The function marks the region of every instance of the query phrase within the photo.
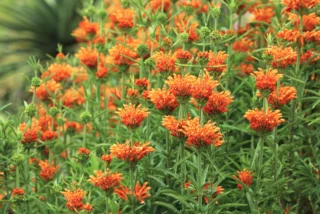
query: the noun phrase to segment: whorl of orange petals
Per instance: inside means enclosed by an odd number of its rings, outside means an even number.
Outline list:
[[[258,67],[258,71],[253,72],[251,75],[255,78],[256,82],[256,86],[262,93],[267,92],[265,93],[270,93],[275,90],[277,82],[283,75],[278,73],[278,70],[274,69],[269,69],[265,71],[263,69],[259,68]]]
[[[59,166],[55,166],[53,162],[52,161],[51,166],[48,162],[48,160],[42,161],[40,159],[39,163],[40,169],[41,167],[40,175],[42,178],[42,179],[47,181],[49,180],[53,180],[53,177],[58,169],[60,168]]]
[[[21,143],[26,144],[34,143],[38,141],[38,134],[39,130],[34,129],[30,128],[23,134],[23,139],[22,137]]]
[[[189,61],[191,60],[192,56],[192,55],[189,51],[183,50],[179,50],[174,53],[175,57],[179,63],[184,64],[185,64]]]
[[[271,7],[260,7],[258,8],[254,8],[252,11],[255,17],[255,20],[258,21],[262,22],[271,23],[271,19],[274,17],[275,13],[275,8]]]
[[[138,57],[138,54],[130,48],[125,46],[121,44],[116,44],[116,45],[112,47],[109,51],[109,53],[112,59],[114,64],[119,66],[124,65],[129,66],[133,64],[135,59]]]
[[[150,3],[151,10],[154,12],[158,10],[161,11],[163,10],[163,12],[167,12],[169,9],[171,5],[171,1],[169,0],[151,0]]]
[[[250,39],[245,37],[241,39],[234,42],[232,46],[232,49],[237,52],[246,52],[250,50],[250,48],[252,48],[254,44],[254,42]]]
[[[277,47],[278,46],[270,46],[265,52],[265,54],[272,56],[273,58],[271,62],[271,65],[274,67],[286,68],[288,65],[292,65],[295,64],[297,58],[297,54],[291,47],[287,47],[285,48],[281,46]]]
[[[81,189],[77,189],[73,191],[71,191],[67,189],[66,188],[64,192],[61,192],[64,196],[67,201],[66,205],[70,211],[79,211],[83,208],[83,204],[84,205],[82,201],[86,193],[86,192]]]
[[[92,36],[96,35],[99,31],[99,24],[94,22],[90,22],[88,18],[86,17],[82,17],[85,19],[79,23],[79,27],[83,29],[86,33],[87,35]]]
[[[102,65],[99,65],[98,68],[97,72],[95,74],[97,78],[101,79],[106,77],[108,73],[108,68]]]
[[[159,53],[154,54],[153,58],[155,59],[156,63],[157,72],[164,73],[170,73],[175,71],[175,68],[176,58],[171,55],[171,53],[166,54],[162,52],[157,52]]]
[[[148,116],[149,112],[147,112],[147,109],[142,107],[141,105],[136,106],[132,104],[127,105],[125,104],[124,103],[124,108],[119,108],[116,112],[119,116],[121,118],[121,122],[126,126],[133,129],[139,127],[145,118]]]
[[[84,96],[84,92],[82,93],[83,90],[77,90],[73,88],[68,88],[64,93],[61,98],[62,101],[64,106],[71,108],[75,107],[76,106],[82,105],[86,101]]]
[[[78,154],[83,155],[89,155],[90,154],[90,150],[86,148],[80,147],[77,152]]]
[[[94,170],[95,176],[92,175],[91,174],[90,179],[88,179],[89,182],[107,192],[110,194],[114,191],[114,188],[120,185],[120,181],[123,180],[122,174],[118,173],[117,172],[113,173],[107,169],[106,172],[102,172],[101,170]]]
[[[192,90],[193,84],[196,80],[196,77],[192,75],[188,74],[187,74],[182,77],[181,75],[173,74],[173,77],[169,76],[167,80],[165,82],[169,87],[169,91],[173,94],[180,100],[184,99],[188,99],[192,94]]]
[[[191,91],[192,95],[193,98],[197,99],[198,102],[200,102],[200,104],[206,104],[204,103],[208,100],[212,93],[214,88],[219,84],[219,82],[215,80],[212,80],[212,79],[208,73],[205,73],[203,77],[199,76],[196,81],[194,81]]]
[[[230,96],[230,91],[224,91],[222,92],[213,92],[209,98],[206,104],[203,108],[203,111],[208,114],[213,114],[213,115],[217,114],[221,114],[229,111],[227,107],[233,102],[233,96]]]
[[[216,54],[212,52],[209,53],[209,61],[206,67],[207,71],[212,72],[216,72],[220,73],[225,72],[227,67],[226,62],[227,57],[228,59],[228,53],[227,55],[224,51],[220,51]]]
[[[72,67],[70,65],[66,64],[59,64],[55,63],[50,65],[47,71],[42,74],[42,78],[46,77],[50,77],[51,78],[57,82],[59,82],[67,80],[71,75],[73,71]]]
[[[165,113],[166,114],[168,114],[172,112],[178,107],[178,103],[176,98],[174,94],[170,91],[165,89],[151,89],[153,90],[149,91],[149,97],[151,101],[155,106],[157,109]]]
[[[203,198],[205,203],[207,204],[212,200],[218,195],[223,193],[224,189],[222,186],[216,186],[216,184],[214,183],[211,184],[207,182],[204,186],[203,189],[203,194],[204,194]],[[214,192],[212,194],[212,192],[214,188]]]
[[[269,95],[267,99],[269,104],[270,104],[275,108],[279,108],[284,105],[288,103],[292,100],[298,97],[296,95],[296,90],[294,87],[288,86],[280,86],[279,91],[275,90]]]
[[[315,52],[313,49],[309,49],[303,54],[302,55],[300,61],[302,63],[307,63],[311,64],[316,62],[320,60],[320,56],[319,53]],[[316,56],[317,55],[319,56]]]
[[[135,187],[134,189],[134,193],[127,187],[120,185],[120,188],[115,188],[114,192],[120,198],[124,200],[128,200],[128,196],[130,196],[134,195],[137,201],[138,201],[142,204],[144,204],[144,200],[152,195],[147,192],[152,188],[147,186],[148,182],[146,182],[141,186],[139,182],[137,182]]]
[[[25,193],[23,189],[24,188],[14,188],[12,191],[12,197],[21,196],[25,194]]]
[[[179,4],[180,2],[181,6],[187,7],[190,7],[194,9],[194,10],[198,9],[202,6],[202,2],[199,0],[180,0]]]
[[[250,75],[254,70],[254,66],[252,64],[242,63],[240,65],[240,71],[245,74],[248,75]]]
[[[149,81],[145,78],[140,78],[142,79],[135,79],[135,85],[140,88],[145,89],[147,89],[149,85]]]
[[[110,155],[102,155],[101,160],[105,161],[107,164],[108,166],[112,161],[112,156]]]
[[[250,186],[252,185],[252,177],[253,177],[251,172],[246,169],[242,170],[244,171],[238,171],[238,176],[234,175],[233,176],[235,179],[240,181],[244,184],[249,187]],[[242,184],[238,183],[237,186],[241,191],[243,188]]]
[[[49,80],[45,82],[44,82],[38,87],[36,89],[36,97],[43,101],[48,100],[52,95],[56,95],[59,90],[61,89],[61,85],[55,81],[53,80]],[[33,87],[31,89],[33,92]]]
[[[289,12],[295,10],[295,11],[299,11],[301,9],[309,9],[314,8],[318,3],[319,5],[320,1],[318,0],[282,0],[282,4],[285,6],[284,11]]]
[[[150,142],[143,143],[137,142],[132,145],[131,145],[129,141],[127,141],[123,144],[115,144],[110,147],[110,155],[113,156],[114,156],[124,161],[131,162],[136,162],[138,161],[147,155],[151,152],[155,151],[155,149],[154,148],[150,146]]]
[[[47,141],[54,140],[58,138],[58,136],[57,132],[50,130],[45,130],[47,131],[42,131],[41,136],[41,141],[45,141],[43,142]]]
[[[119,29],[124,29],[124,30],[132,28],[134,25],[134,21],[135,11],[129,8],[125,9],[121,8],[118,8],[118,9],[110,14],[109,17],[112,22],[117,25]]]
[[[205,124],[202,127],[200,124],[199,117],[198,117],[191,120],[187,120],[185,125],[183,127],[183,133],[186,135],[187,139],[186,144],[195,146],[196,148],[204,146],[209,146],[213,144],[215,147],[219,147],[223,144],[222,135],[220,132],[220,128],[216,127],[215,123],[211,123],[211,121],[209,121]]]
[[[282,119],[282,115],[279,110],[277,110],[273,111],[269,109],[265,112],[265,110],[264,109],[260,110],[256,108],[253,110],[249,110],[245,113],[244,118],[246,118],[250,123],[250,127],[254,130],[260,133],[264,133],[273,131],[274,128],[285,121],[286,120]]]
[[[294,29],[284,29],[283,31],[279,31],[276,35],[277,37],[287,41],[294,42],[296,43],[297,42],[301,45],[305,44],[304,43],[303,33],[302,35],[297,28]]]
[[[188,124],[187,123],[186,120],[182,119],[178,120],[176,119],[172,116],[165,116],[162,121],[162,125],[169,131],[172,136],[180,138],[184,138],[185,136],[185,134],[183,132],[183,127]]]
[[[96,49],[91,50],[90,47],[81,47],[77,54],[75,56],[85,65],[90,68],[95,68],[97,66],[98,62],[98,53]]]
[[[316,26],[320,24],[320,17],[315,14],[315,12],[305,15],[303,15],[302,22],[303,30],[306,31],[310,31],[314,30]],[[300,18],[297,14],[291,13],[288,14],[288,19],[292,21],[295,27],[298,28],[300,24]]]

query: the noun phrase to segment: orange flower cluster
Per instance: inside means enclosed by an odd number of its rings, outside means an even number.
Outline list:
[[[87,211],[92,211],[93,209],[91,205],[89,204],[83,204],[83,202],[82,202],[86,193],[86,192],[81,189],[77,189],[73,191],[71,191],[67,189],[66,188],[64,192],[61,192],[64,196],[67,201],[66,205],[70,211],[74,211],[78,212],[82,210]]]
[[[135,11],[131,9],[128,8],[126,9],[119,8],[118,10],[110,14],[109,17],[112,22],[118,26],[118,28],[124,30],[132,28],[134,26],[134,22],[133,18],[135,14]]]
[[[220,51],[216,54],[212,52],[209,53],[209,61],[207,64],[206,68],[208,72],[215,72],[220,73],[225,72],[227,67],[226,62],[227,57],[228,59],[228,53],[227,55],[224,51]]]
[[[14,188],[12,191],[12,197],[15,197],[24,195],[25,193],[23,189],[24,188]]]
[[[155,54],[154,57],[156,64],[156,72],[167,74],[174,72],[176,67],[175,68],[176,58],[171,55],[171,53],[166,54],[162,52],[159,52]]]
[[[252,177],[253,177],[251,172],[246,169],[242,170],[244,171],[238,171],[238,176],[234,175],[233,176],[235,179],[240,181],[248,187],[252,185]],[[242,184],[238,183],[237,186],[241,191],[243,188]]]
[[[227,107],[233,102],[233,96],[230,96],[230,91],[225,91],[223,92],[213,92],[209,98],[206,104],[203,108],[203,111],[208,114],[220,114],[224,113],[228,111]]]
[[[271,111],[269,108],[265,113],[265,109],[259,110],[256,108],[253,110],[248,110],[244,116],[250,123],[251,128],[256,131],[260,133],[264,133],[273,131],[274,128],[285,121],[286,120],[282,119],[282,115],[279,110]]]
[[[212,79],[208,73],[205,73],[203,77],[198,77],[196,81],[194,81],[191,91],[193,98],[197,99],[197,101],[201,104],[199,105],[204,105],[212,94],[214,88],[219,84],[218,81]]]
[[[271,93],[267,99],[269,104],[270,104],[275,108],[279,108],[288,103],[292,100],[298,97],[296,95],[296,90],[294,87],[288,86],[281,86],[278,91],[276,90],[275,90]]]
[[[218,195],[222,193],[223,193],[224,189],[222,186],[216,186],[216,184],[214,183],[211,184],[207,182],[203,187],[202,189],[203,199],[206,204],[207,204],[212,200]],[[184,186],[185,189],[191,189],[190,193],[192,194],[196,192],[195,188],[192,185],[191,181],[189,181],[185,183]]]
[[[179,75],[173,74],[173,77],[169,76],[167,81],[166,79],[165,83],[169,86],[169,91],[178,98],[178,100],[182,102],[188,100],[192,94],[192,90],[193,84],[196,80],[196,77],[192,75],[188,74],[182,77]]]
[[[297,54],[291,47],[287,47],[285,48],[281,46],[280,47],[272,46],[265,51],[265,54],[272,56],[272,59],[271,64],[273,67],[286,68],[287,66],[295,64],[297,58]]]
[[[121,122],[126,126],[129,128],[133,129],[139,127],[143,121],[148,115],[147,109],[142,107],[141,105],[136,106],[132,104],[127,105],[125,104],[124,103],[124,108],[119,108],[116,112],[119,116],[121,118]]]
[[[75,56],[80,59],[81,62],[89,68],[95,68],[97,66],[98,62],[98,53],[96,49],[91,50],[89,47],[85,48],[86,47],[81,47],[77,54]]]
[[[84,97],[84,92],[83,88],[80,88],[80,90],[77,90],[73,88],[70,88],[66,90],[62,96],[61,99],[63,102],[64,106],[71,108],[75,107],[73,106],[78,106],[83,104],[86,101]]]
[[[58,82],[65,81],[70,77],[73,72],[73,70],[71,66],[67,64],[61,64],[53,63],[55,64],[51,64],[47,70],[47,71],[42,74],[42,78],[48,77],[53,79],[54,81]]]
[[[220,132],[220,128],[216,127],[214,123],[208,122],[202,126],[201,127],[199,119],[198,117],[191,120],[187,120],[185,125],[183,127],[183,133],[186,135],[187,139],[186,144],[195,146],[196,148],[204,146],[208,146],[213,144],[215,147],[219,147],[223,144],[222,135]]]
[[[279,72],[275,69],[269,69],[265,71],[263,69],[259,68],[257,69],[259,70],[254,72],[250,75],[254,76],[254,77],[256,81],[256,87],[260,90],[263,95],[267,95],[275,90],[277,82],[283,75],[278,73]]]
[[[129,66],[133,64],[135,59],[137,59],[138,55],[138,54],[129,47],[127,47],[121,44],[117,44],[110,49],[109,52],[114,64],[120,66],[122,65]]]
[[[58,169],[61,167],[59,166],[55,166],[53,162],[52,161],[51,166],[48,162],[48,160],[42,161],[40,160],[38,164],[39,164],[40,168],[41,168],[40,175],[42,178],[42,179],[46,181],[53,180],[53,177]]]
[[[183,127],[187,125],[187,122],[183,119],[178,120],[176,119],[172,116],[165,116],[162,121],[162,125],[169,131],[172,136],[179,138],[184,138],[185,136],[185,134],[183,132]]]
[[[282,0],[282,4],[285,5],[284,11],[285,10],[287,12],[294,11],[298,11],[302,9],[314,8],[317,4],[320,4],[320,1],[318,0]]]
[[[107,192],[107,194],[111,194],[114,190],[114,188],[120,185],[120,181],[123,180],[122,174],[118,173],[115,172],[115,173],[110,172],[108,168],[105,173],[100,170],[94,170],[95,176],[91,175],[90,178],[91,179],[88,179],[89,182]]]
[[[50,98],[56,95],[57,95],[61,88],[61,84],[53,80],[48,80],[40,85],[40,86],[36,88],[36,97],[43,101],[48,101],[49,99]],[[33,91],[33,88],[30,89]]]
[[[131,146],[129,141],[127,141],[123,144],[118,144],[120,143],[111,146],[110,148],[110,152],[111,156],[114,156],[124,161],[131,162],[137,162],[147,155],[151,152],[153,152],[155,149],[151,147],[149,142],[147,142],[143,144],[139,142],[137,142],[132,145]]]
[[[138,201],[142,204],[144,204],[144,200],[149,197],[152,196],[147,192],[152,188],[147,186],[148,182],[146,182],[141,186],[139,182],[137,182],[133,193],[132,192],[130,189],[121,185],[120,186],[119,188],[115,188],[114,192],[120,198],[124,200],[128,200],[128,196],[132,196],[133,195],[136,199]]]
[[[154,104],[157,109],[165,113],[165,114],[169,114],[172,112],[177,108],[178,104],[176,97],[175,98],[174,94],[167,90],[163,89],[152,89],[149,93],[149,97],[150,99]]]

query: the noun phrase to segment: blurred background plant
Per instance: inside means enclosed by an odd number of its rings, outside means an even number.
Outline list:
[[[29,79],[25,77],[33,74],[30,67],[27,62],[29,56],[34,56],[44,64],[51,59],[47,56],[55,56],[57,52],[57,44],[61,44],[64,51],[72,54],[77,43],[71,34],[73,29],[75,29],[81,18],[78,12],[82,5],[82,1],[76,0],[26,0],[22,1],[18,0],[1,0],[0,5],[0,86],[0,106],[10,103],[14,104],[6,110],[12,112],[30,95],[25,93],[27,84],[23,84]]]

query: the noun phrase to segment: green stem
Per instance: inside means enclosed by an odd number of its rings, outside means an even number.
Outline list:
[[[197,178],[198,184],[198,203],[199,213],[201,213],[202,203],[202,177],[201,158],[201,148],[198,148],[197,152],[198,158],[197,156],[198,160],[198,180]]]
[[[258,176],[257,181],[255,192],[256,192],[255,204],[255,208],[258,212],[260,197],[260,192],[262,176],[263,157],[264,153],[264,144],[265,140],[264,137],[260,137],[259,140],[258,147],[259,145],[259,155],[258,164],[256,170],[258,172]]]
[[[27,192],[26,190],[28,196],[32,195],[31,194],[30,187],[29,183],[30,185],[30,180],[29,167],[29,163],[30,149],[27,149],[27,156],[26,171],[26,182],[27,180],[26,188]],[[31,214],[32,213],[31,210],[30,202],[28,199],[27,204],[28,214]]]
[[[110,197],[106,196],[106,214],[109,214],[109,198]]]
[[[169,133],[170,132],[166,131],[166,141],[167,157],[167,168],[169,171],[170,167],[171,151],[170,144],[170,138]],[[167,185],[170,186],[170,176],[168,173],[167,178]]]
[[[134,194],[134,188],[135,190],[134,181],[135,183],[134,174],[134,167],[132,162],[130,162],[130,166],[129,170],[131,171],[129,171],[130,177],[130,189],[133,196]],[[136,202],[131,202],[133,203],[132,206],[132,214],[136,213],[135,212],[135,208],[134,203]]]

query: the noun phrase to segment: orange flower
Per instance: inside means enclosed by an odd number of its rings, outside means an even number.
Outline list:
[[[201,126],[199,121],[199,117],[196,118],[191,120],[187,120],[185,125],[183,127],[183,132],[186,136],[187,138],[187,142],[186,140],[187,145],[192,145],[196,147],[196,148],[204,146],[208,146],[213,144],[215,147],[219,147],[223,144],[222,135],[220,132],[220,128],[216,127],[214,122],[213,124],[209,121],[203,126]]]
[[[162,121],[162,125],[166,128],[167,128],[171,135],[175,137],[181,138],[185,137],[185,134],[183,132],[183,127],[188,124],[187,123],[184,119],[178,120],[177,120],[172,116],[165,116]]]
[[[14,188],[12,191],[12,197],[21,196],[25,194],[25,193],[23,189],[24,188]]]
[[[79,27],[83,29],[86,33],[88,35],[92,37],[97,34],[99,30],[99,26],[98,23],[92,22],[89,21],[87,17],[82,17],[85,19],[79,23]]]
[[[141,89],[147,89],[149,85],[149,81],[145,78],[140,78],[142,79],[135,79],[135,85]]]
[[[264,96],[268,95],[270,93],[275,90],[277,82],[283,76],[282,74],[278,74],[278,71],[275,69],[271,69],[264,71],[263,69],[259,68],[257,69],[260,71],[256,71],[251,74],[256,80],[256,86],[261,92]]]
[[[159,110],[166,114],[172,113],[176,108],[178,105],[178,103],[176,97],[175,98],[174,94],[167,90],[163,89],[151,89],[153,90],[149,91],[149,97],[152,103],[154,103],[155,107]]]
[[[88,47],[87,48],[83,47],[81,47],[77,54],[75,56],[80,59],[81,62],[85,65],[90,68],[93,68],[97,66],[98,62],[98,53],[96,49],[92,50]]]
[[[102,155],[101,160],[105,161],[107,164],[107,166],[111,164],[110,163],[112,162],[112,156],[110,155]]]
[[[128,142],[127,140],[124,144],[118,144],[120,143],[111,146],[110,148],[110,152],[111,156],[114,156],[124,161],[131,162],[136,162],[138,161],[147,155],[151,152],[153,152],[155,149],[151,147],[149,142],[147,142],[143,144],[139,142],[134,143],[131,147],[129,140]]]
[[[41,84],[40,86],[36,88],[36,97],[43,101],[47,100],[52,96],[57,94],[61,88],[61,87],[60,83],[57,83],[57,82],[53,80],[50,80],[46,82]],[[31,90],[33,91],[33,87]]]
[[[214,183],[211,184],[211,188],[208,187],[210,187],[210,183],[207,182],[204,186],[203,189],[203,194],[204,194],[203,198],[206,204],[208,204],[210,200],[212,200],[218,195],[222,193],[223,193],[224,189],[222,186],[217,186],[215,187],[216,184]]]
[[[319,5],[320,1],[318,0],[282,0],[282,4],[286,6],[283,10],[289,12],[294,10],[296,11],[299,11],[301,9],[305,9],[314,8],[318,3]]]
[[[270,46],[265,52],[265,54],[270,55],[273,57],[271,64],[274,67],[278,67],[285,68],[289,65],[293,65],[296,62],[297,54],[294,50],[290,47],[285,48],[281,46],[279,47],[274,46]]]
[[[55,63],[51,65],[50,65],[47,71],[42,74],[42,78],[46,77],[50,77],[57,82],[59,82],[67,80],[71,75],[73,71],[72,67],[70,65],[66,64],[59,64]]]
[[[105,78],[108,73],[108,68],[103,66],[104,65],[99,65],[98,67],[98,71],[95,73],[96,77],[101,79],[104,78]]]
[[[43,142],[47,141],[54,140],[58,138],[58,136],[57,132],[49,130],[45,130],[47,131],[43,131],[41,134],[41,141],[45,141]]]
[[[134,195],[137,201],[138,201],[142,204],[144,204],[144,200],[149,197],[151,196],[151,195],[147,193],[151,188],[152,187],[147,187],[148,182],[145,182],[142,187],[139,182],[137,182],[134,191],[134,193],[128,188],[121,185],[120,184],[120,188],[115,188],[115,194],[119,197],[124,200],[128,200],[128,195],[130,196]]]
[[[39,165],[41,169],[40,175],[42,178],[42,179],[47,181],[49,180],[53,180],[53,177],[57,170],[57,169],[61,168],[58,166],[54,166],[54,165],[53,161],[50,166],[48,163],[48,160],[42,161],[40,159],[39,164]]]
[[[209,61],[209,58],[211,53],[207,51],[203,51],[202,53],[201,51],[197,53],[197,57],[196,60],[201,66],[205,66]]]
[[[206,68],[208,72],[215,72],[220,73],[225,72],[227,67],[226,62],[226,60],[228,56],[229,55],[224,53],[226,52],[222,51],[220,51],[216,54],[210,51],[209,60],[209,61]]]
[[[73,191],[71,191],[67,189],[66,188],[64,192],[61,192],[64,196],[67,201],[66,206],[67,206],[69,210],[74,211],[78,211],[82,209],[83,207],[83,203],[82,201],[86,193],[81,189],[77,189]]]
[[[84,155],[89,155],[90,154],[90,150],[86,148],[80,147],[77,152],[79,153],[77,154]]]
[[[34,143],[38,141],[38,134],[39,130],[30,128],[23,134],[23,140],[22,138],[21,143],[26,144],[26,145],[32,143]]]
[[[179,50],[174,53],[174,54],[178,62],[182,64],[186,64],[191,60],[192,56],[192,54],[188,51],[183,50]]]
[[[116,112],[119,116],[121,118],[121,122],[126,126],[129,128],[133,129],[139,127],[143,121],[148,115],[149,113],[146,108],[142,108],[141,104],[136,107],[135,105],[131,104],[128,105],[124,104],[124,108],[119,108]]]
[[[320,58],[319,54],[312,49],[310,49],[306,51],[301,57],[300,62],[303,63],[309,63],[311,64],[316,62],[320,60]],[[319,56],[316,56],[317,55]]]
[[[132,65],[134,63],[134,59],[136,59],[138,58],[138,54],[130,48],[125,46],[121,44],[116,44],[116,45],[112,47],[109,51],[109,53],[112,59],[114,64],[119,66],[123,65],[128,66]]]
[[[299,31],[298,29],[284,29],[284,30],[277,33],[276,35],[277,37],[287,41],[294,42],[299,42],[300,45],[302,45],[304,44],[304,40],[303,36]]]
[[[212,94],[214,88],[219,84],[218,81],[214,80],[210,77],[208,73],[205,73],[203,78],[199,76],[197,80],[193,82],[193,85],[191,91],[193,98],[197,99],[200,105],[204,105]]]
[[[187,101],[190,97],[192,93],[191,92],[194,80],[195,82],[196,80],[195,76],[188,74],[182,77],[179,75],[173,74],[173,77],[169,76],[168,78],[169,79],[164,82],[169,86],[169,91],[177,97],[179,101]]]
[[[175,71],[175,64],[176,60],[171,54],[171,53],[166,54],[162,52],[158,52],[153,56],[156,62],[157,73],[158,72],[167,74]]]
[[[245,37],[239,40],[234,42],[232,46],[232,49],[237,52],[246,52],[250,50],[250,48],[252,48],[254,44],[254,42],[250,39]]]
[[[93,207],[88,203],[86,205],[85,203],[82,207],[82,210],[84,210],[88,212],[92,212],[93,211]]]
[[[61,98],[63,102],[63,105],[67,107],[72,108],[77,105],[78,106],[84,104],[86,100],[84,96],[84,92],[83,88],[78,89],[70,88],[64,92],[64,93]]]
[[[271,19],[274,17],[275,11],[274,13],[275,9],[274,7],[260,7],[258,8],[254,8],[252,11],[255,17],[255,20],[258,21],[262,22],[271,23]]]
[[[303,30],[306,31],[310,31],[314,30],[317,25],[320,24],[320,17],[318,16],[313,12],[314,13],[306,14],[308,15],[303,15],[303,20],[302,18],[303,24]],[[293,13],[289,13],[289,15],[288,19],[295,22],[293,22],[296,28],[298,28],[300,23],[300,17],[297,15]]]
[[[278,125],[286,120],[282,119],[282,115],[279,110],[275,110],[273,113],[269,108],[266,113],[264,109],[261,110],[261,111],[256,108],[253,110],[248,110],[244,116],[250,123],[250,127],[254,130],[261,133],[269,132],[273,131],[274,127],[278,126]]]
[[[252,185],[252,173],[246,169],[242,170],[244,171],[238,171],[238,176],[234,175],[233,176],[235,179],[240,181],[245,184],[245,185],[249,187],[250,186]],[[241,183],[237,184],[237,189],[238,187],[241,191],[243,187]]]
[[[163,10],[164,12],[168,11],[169,7],[170,9],[171,1],[169,0],[151,0],[150,3],[151,10],[154,12],[158,10]]]
[[[270,94],[267,100],[268,100],[268,104],[269,103],[275,108],[279,108],[284,105],[288,103],[292,100],[296,98],[296,90],[294,87],[288,86],[281,86],[279,89],[279,91],[275,90]]]
[[[240,71],[245,74],[248,75],[250,75],[254,70],[254,66],[251,64],[241,63],[240,66]]]
[[[110,20],[115,24],[117,24],[119,29],[123,29],[124,30],[132,28],[134,25],[134,20],[133,20],[135,13],[135,11],[129,8],[125,9],[121,8],[117,10],[109,15]]]
[[[111,194],[114,190],[114,188],[120,185],[120,181],[123,180],[122,175],[123,174],[117,173],[111,173],[108,168],[105,173],[100,170],[94,170],[95,176],[91,175],[89,180],[88,180],[89,182],[105,191],[109,194]]]
[[[193,10],[199,9],[202,5],[201,1],[197,0],[181,0],[180,2],[181,6],[185,7],[189,7],[195,9]]]
[[[202,110],[208,114],[220,114],[224,113],[228,111],[227,107],[233,102],[233,96],[230,96],[230,91],[226,91],[222,92],[213,92],[211,96],[209,98],[206,104]]]

